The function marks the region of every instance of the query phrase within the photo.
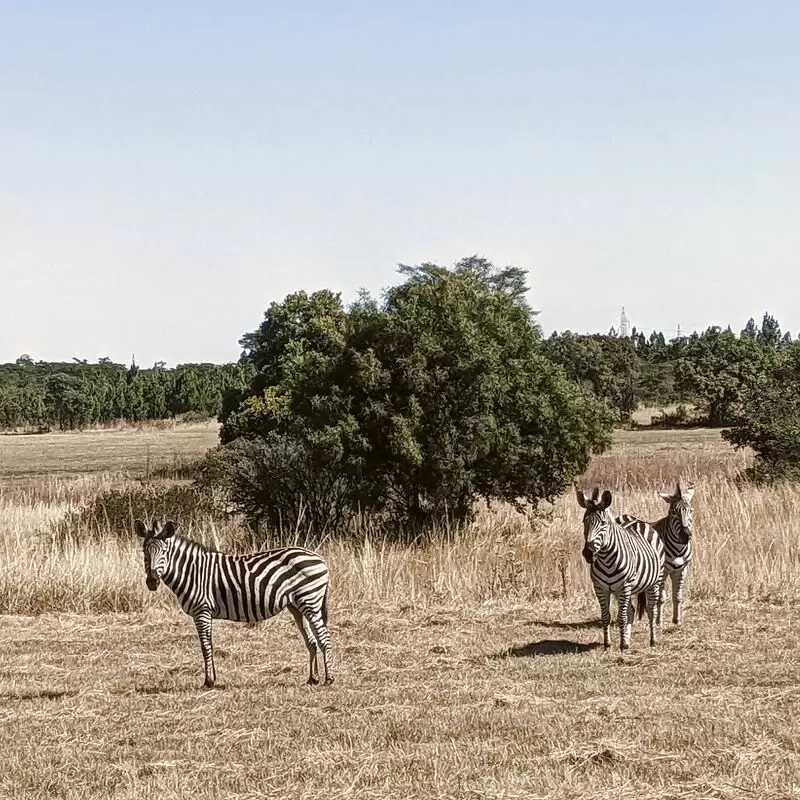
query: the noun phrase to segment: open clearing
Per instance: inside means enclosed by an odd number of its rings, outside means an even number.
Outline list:
[[[24,610],[30,582],[43,581],[60,613],[0,616],[0,797],[18,798],[482,798],[784,798],[800,796],[800,557],[797,541],[800,499],[793,489],[735,491],[730,478],[747,459],[729,450],[714,432],[646,432],[619,433],[613,453],[596,459],[586,479],[614,479],[626,504],[658,510],[652,487],[679,471],[698,479],[696,535],[697,562],[680,631],[667,622],[658,649],[646,647],[645,623],[636,621],[632,653],[602,652],[597,607],[578,551],[577,506],[570,497],[558,502],[552,520],[535,535],[489,531],[473,540],[408,551],[333,546],[327,551],[335,583],[331,617],[336,683],[331,687],[306,687],[306,654],[290,617],[284,615],[255,627],[215,623],[218,690],[202,691],[202,659],[193,625],[163,589],[152,595],[144,588],[138,551],[128,544],[71,550],[60,572],[53,565],[59,554],[34,548],[23,558],[16,552],[62,508],[36,494],[10,492],[0,504],[2,591]],[[71,482],[88,472],[112,477],[188,460],[215,443],[213,426],[186,430],[104,432],[47,437],[1,437],[0,456],[3,492],[22,482],[52,481],[53,464],[63,464]],[[567,545],[566,592],[542,542],[554,539]],[[74,613],[77,607],[100,608],[126,591],[135,613]],[[104,586],[95,599],[93,581]]]
[[[173,428],[153,426],[140,428],[128,427],[103,429],[83,432],[54,432],[40,435],[0,434],[0,486],[18,485],[47,478],[72,478],[109,473],[124,475],[145,473],[159,468],[179,466],[201,455],[208,449],[218,444],[218,424],[211,422],[177,426]]]

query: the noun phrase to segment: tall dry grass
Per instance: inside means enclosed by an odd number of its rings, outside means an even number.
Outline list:
[[[614,509],[655,521],[667,509],[656,490],[671,487],[679,477],[696,484],[696,561],[687,599],[759,599],[785,603],[800,600],[800,490],[792,487],[759,488],[737,485],[735,477],[746,466],[748,455],[731,450],[714,432],[621,434],[611,453],[596,458],[581,481],[587,486],[601,485],[614,491]],[[586,567],[580,556],[581,540],[580,510],[570,492],[532,520],[507,506],[481,508],[473,524],[439,533],[425,543],[411,548],[389,543],[376,530],[357,541],[329,541],[321,547],[331,565],[337,606],[378,603],[390,607],[530,601],[549,597],[583,603],[591,594]],[[167,592],[149,593],[144,586],[140,551],[135,541],[110,528],[84,536],[79,529],[65,538],[52,534],[60,520],[112,486],[125,486],[125,480],[105,473],[70,478],[46,477],[27,483],[24,491],[0,491],[0,608],[4,613],[25,614],[60,611],[99,613],[136,610],[173,603]],[[188,522],[189,533],[219,548],[250,549],[235,521],[222,523],[200,516]]]

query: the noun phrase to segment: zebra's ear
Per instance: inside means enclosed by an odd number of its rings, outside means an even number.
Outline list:
[[[586,497],[583,491],[578,487],[577,482],[574,486],[576,494],[577,501],[580,506],[585,509],[586,507]]]
[[[160,534],[160,538],[165,539],[172,537],[176,533],[177,527],[173,520],[169,520],[164,523]]]
[[[688,487],[682,491],[682,496],[687,503],[691,503],[695,491],[695,487]]]
[[[148,533],[147,527],[143,521],[137,519],[134,524],[134,529],[138,536],[143,537],[147,537]]]
[[[612,500],[612,495],[609,490],[605,490],[602,495],[600,506],[601,510],[605,510],[611,506]]]
[[[660,497],[668,503],[671,503],[673,499],[673,495],[668,492],[661,492],[659,491],[658,493]]]

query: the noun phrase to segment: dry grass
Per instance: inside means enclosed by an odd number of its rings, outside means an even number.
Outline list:
[[[147,593],[135,544],[113,535],[87,542],[73,536],[60,548],[47,532],[69,509],[111,485],[123,485],[137,472],[192,457],[213,441],[213,427],[194,431],[122,432],[15,438],[15,455],[2,448],[0,506],[0,635],[0,796],[20,798],[432,798],[700,798],[791,797],[800,794],[800,640],[792,614],[800,604],[800,492],[792,489],[738,489],[732,479],[749,457],[730,450],[714,431],[619,433],[613,452],[594,461],[585,482],[602,482],[616,492],[615,508],[655,518],[666,508],[655,492],[682,475],[696,483],[696,561],[682,630],[667,625],[657,650],[645,647],[644,627],[636,625],[631,655],[598,650],[597,609],[579,553],[579,510],[571,495],[561,499],[535,527],[509,509],[483,510],[471,530],[451,533],[424,547],[404,549],[373,539],[360,544],[330,543],[324,548],[335,578],[332,622],[337,682],[329,690],[305,687],[305,654],[288,616],[254,627],[216,624],[219,691],[201,693],[201,661],[194,628],[166,592]],[[237,535],[232,524],[195,532],[222,545]],[[56,478],[50,473],[59,459],[70,466]]]
[[[105,477],[121,478],[148,474],[159,469],[173,467],[177,470],[218,443],[218,423],[208,422],[168,426],[160,425],[98,429],[84,432],[67,432],[32,435],[0,434],[0,484],[7,492],[28,489],[48,498],[64,489],[70,490],[69,481]]]

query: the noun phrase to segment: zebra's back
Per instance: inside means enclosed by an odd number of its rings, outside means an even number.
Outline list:
[[[212,615],[218,619],[254,622],[270,618],[290,605],[301,611],[317,612],[322,609],[329,584],[329,571],[322,557],[311,551],[296,546],[244,555],[209,554],[215,556],[215,567],[210,587],[213,599]]]
[[[626,530],[634,532],[646,540],[655,551],[665,557],[666,553],[663,538],[656,526],[645,521],[633,515],[623,514],[616,517],[616,522]]]
[[[692,544],[691,539],[685,542],[681,542],[677,535],[669,529],[669,517],[664,517],[652,523],[648,523],[633,515],[622,515],[616,519],[622,525],[642,533],[645,528],[652,528],[660,538],[662,548],[664,553],[666,569],[668,573],[678,570],[689,564],[692,559]]]

